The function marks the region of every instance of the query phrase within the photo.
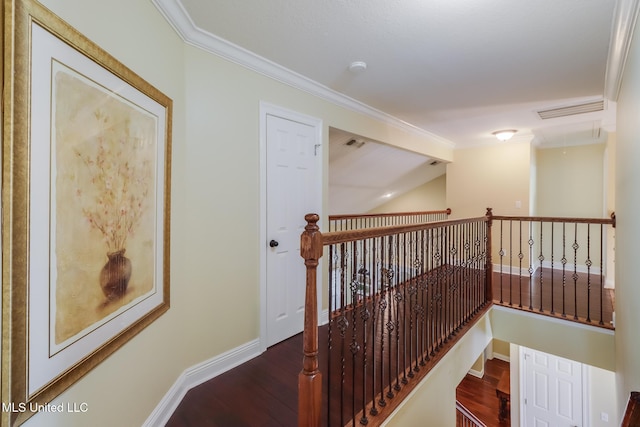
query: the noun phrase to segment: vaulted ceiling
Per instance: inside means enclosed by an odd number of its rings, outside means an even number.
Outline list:
[[[493,131],[507,128],[518,129],[513,141],[526,140],[544,146],[597,142],[605,140],[607,132],[615,130],[615,102],[626,51],[637,13],[638,2],[634,0],[346,0],[324,1],[301,0],[152,0],[186,41],[300,88],[459,148],[494,143]],[[366,69],[358,71],[349,69],[353,62],[366,62]]]

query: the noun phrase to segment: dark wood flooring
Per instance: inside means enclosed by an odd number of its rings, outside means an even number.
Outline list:
[[[302,366],[302,335],[300,334],[270,348],[263,354],[190,390],[165,426],[171,427],[230,427],[297,426],[297,379]],[[539,303],[543,308],[543,314],[551,315],[551,297],[553,293],[555,315],[561,318],[562,299],[556,295],[562,295],[562,279],[555,278],[552,294],[550,277],[543,277],[542,292],[537,291],[535,286],[529,288],[527,277],[525,286],[520,287],[520,277],[511,277],[511,290],[503,275],[501,290],[499,273],[494,278],[494,299],[498,303],[502,295],[503,305],[519,306],[521,288],[523,292],[523,308],[527,308],[530,303],[528,290],[532,288],[533,311],[539,313]],[[498,401],[494,390],[499,378],[499,370],[505,368],[500,361],[496,360],[485,367],[485,379],[481,380],[470,376],[463,381],[463,389],[468,382],[472,385],[463,393],[461,402],[473,412],[480,411],[477,415],[490,427],[509,425],[497,423]],[[592,323],[599,324],[601,310],[604,327],[610,327],[614,301],[612,292],[606,290],[597,294],[596,308],[592,305]],[[589,285],[577,284],[578,294],[576,298],[572,292],[567,298],[568,291],[565,286],[565,309],[571,318],[574,314],[566,307],[573,306],[571,301],[578,300],[578,307],[585,307],[586,296],[581,294]],[[327,357],[321,352],[320,367],[322,372],[326,372]],[[326,333],[320,333],[320,348],[326,345]],[[326,410],[323,410],[323,422],[326,426]],[[323,390],[327,391],[325,375]],[[581,317],[587,317],[583,310]],[[327,402],[326,395],[322,402]]]
[[[297,379],[302,367],[302,333],[269,348],[259,356],[196,387],[187,392],[184,398],[166,425],[168,427],[258,427],[297,426]]]
[[[300,334],[269,348],[265,353],[190,390],[186,395],[167,423],[166,427],[258,427],[297,426],[297,378],[302,366],[302,335]],[[485,365],[485,378],[479,379],[468,375],[459,386],[457,394],[462,403],[489,426],[496,426],[504,427],[510,424],[497,424],[498,405],[495,388],[501,372],[508,367],[508,363],[494,359]]]
[[[488,427],[505,427],[510,426],[510,419],[500,422],[498,416],[499,402],[496,392],[496,387],[503,373],[508,372],[510,368],[509,363],[495,358],[486,361],[485,366],[484,376],[480,378],[467,374],[457,388],[456,393],[457,400],[484,423]]]
[[[519,276],[496,272],[493,275],[493,301],[498,304],[546,315],[612,329],[612,323],[615,301],[614,289],[604,289],[602,276],[583,273],[577,273],[574,280],[574,271],[568,271],[564,273],[560,270],[544,269],[541,273],[539,268],[530,280],[529,276]]]

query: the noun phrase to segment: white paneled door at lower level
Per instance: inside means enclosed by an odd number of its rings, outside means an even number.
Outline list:
[[[523,386],[524,396],[523,415],[525,427],[581,427],[583,423],[583,405],[582,364],[574,361],[526,348],[523,348]]]
[[[306,224],[304,218],[307,213],[318,213],[320,196],[318,192],[320,163],[316,150],[317,129],[311,125],[267,114],[266,129],[267,199],[266,203],[267,221],[267,300],[267,346],[272,345],[303,331],[306,269],[300,254],[300,236]]]

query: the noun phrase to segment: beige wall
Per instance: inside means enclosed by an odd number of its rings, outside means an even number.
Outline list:
[[[541,216],[605,218],[605,190],[606,186],[605,165],[606,144],[589,144],[585,145],[538,149],[536,153],[536,181],[535,214]],[[549,223],[544,225],[542,240],[548,263],[552,241],[556,261],[566,252],[572,260],[576,258],[579,266],[586,269],[585,261],[588,257],[595,267],[599,269],[601,265],[600,251],[601,237],[599,226],[589,226],[590,235],[587,234],[587,225],[578,226],[578,238],[579,250],[575,254],[571,248],[572,243],[575,238],[573,226],[564,228],[559,222],[553,227],[555,235],[554,240]],[[535,253],[540,250],[539,239],[535,239]],[[535,224],[535,235],[539,234],[539,224]],[[611,231],[612,227],[605,227],[607,232]],[[560,268],[560,264],[556,263],[556,268]]]
[[[173,291],[171,295],[171,309],[56,399],[54,403],[86,403],[88,411],[84,413],[39,413],[26,422],[25,426],[61,427],[88,426],[141,425],[186,366],[184,357],[191,344],[185,332],[195,327],[181,318],[190,311],[185,309],[185,286],[192,292],[198,292],[186,285],[183,248],[188,246],[184,239],[187,223],[186,210],[172,209],[171,278]],[[172,206],[184,206],[185,183],[184,176],[185,149],[185,110],[183,56],[184,47],[182,42],[168,26],[163,18],[149,2],[119,0],[110,2],[44,0],[42,4],[60,15],[80,31],[173,100],[173,153]]]
[[[491,326],[488,315],[484,315],[460,340],[450,351],[429,373],[424,381],[417,386],[410,395],[394,413],[392,417],[386,420],[382,425],[391,427],[420,426],[455,426],[455,413],[456,387],[462,380],[476,360],[482,353],[491,340]]]
[[[536,215],[546,216],[588,217],[597,218],[603,217],[604,203],[604,144],[585,145],[542,149],[537,150]]]
[[[169,311],[57,398],[54,402],[86,402],[90,410],[82,414],[39,413],[26,422],[27,426],[65,427],[84,426],[137,426],[143,423],[186,369],[257,339],[260,331],[259,239],[260,209],[259,108],[262,101],[322,119],[325,145],[331,126],[448,161],[452,160],[452,150],[421,135],[411,134],[391,125],[340,107],[183,43],[150,1],[44,0],[45,5],[174,100],[171,230],[171,307]]]
[[[491,323],[494,338],[511,343],[524,346],[611,371],[615,371],[614,332],[604,329],[576,324],[557,319],[499,306],[494,306],[491,313]]]
[[[392,200],[377,207],[367,213],[417,212],[418,211],[441,210],[446,209],[446,174],[445,174],[426,183],[412,190],[397,197]]]
[[[640,391],[640,339],[638,339],[638,325],[640,325],[640,275],[638,271],[638,255],[640,251],[640,224],[638,220],[640,211],[640,192],[637,187],[640,182],[640,145],[637,138],[640,133],[640,60],[640,32],[635,30],[630,47],[617,105],[616,167],[615,206],[617,220],[615,272],[616,278],[616,352],[618,395],[618,406],[621,414],[624,410],[631,391]]]
[[[510,343],[508,342],[497,339],[494,339],[492,343],[492,350],[493,354],[501,356],[501,359],[510,358]]]
[[[619,425],[621,418],[617,413],[618,402],[616,396],[616,376],[615,372],[610,371],[587,365],[585,365],[587,386],[589,393],[587,397],[591,427],[607,427]],[[608,418],[608,422],[602,419],[603,412]]]
[[[617,135],[613,133],[609,135],[607,142],[607,147],[605,151],[605,216],[610,217],[616,211],[615,182],[616,170],[615,172],[616,156]],[[609,288],[615,288],[615,233],[616,229],[613,227],[607,227],[606,244],[606,263],[605,267],[606,279],[605,286]]]
[[[476,148],[460,149],[455,151],[455,161],[447,165],[447,207],[452,208],[452,217],[459,218],[483,216],[486,212],[486,208],[491,207],[496,215],[529,215],[531,155],[530,143],[524,143],[498,144]],[[516,201],[520,201],[521,208],[516,208]]]
[[[600,419],[600,412],[607,412],[610,416],[610,425],[616,425],[614,386],[615,352],[613,348],[614,334],[610,331],[592,327],[572,324],[568,322],[506,308],[494,306],[454,347],[433,369],[405,402],[384,425],[391,426],[433,425],[442,426],[455,425],[455,389],[465,375],[474,365],[488,344],[492,342],[509,356],[512,370],[511,382],[512,394],[512,420],[518,420],[519,384],[519,345],[571,359],[588,365],[588,382],[586,388],[592,424],[600,426],[595,418]]]

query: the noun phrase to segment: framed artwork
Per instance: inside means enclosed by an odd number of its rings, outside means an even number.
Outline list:
[[[3,274],[2,425],[19,425],[79,379],[169,308],[169,248],[171,139],[172,103],[170,99],[34,0],[5,1],[5,99],[3,107]]]

